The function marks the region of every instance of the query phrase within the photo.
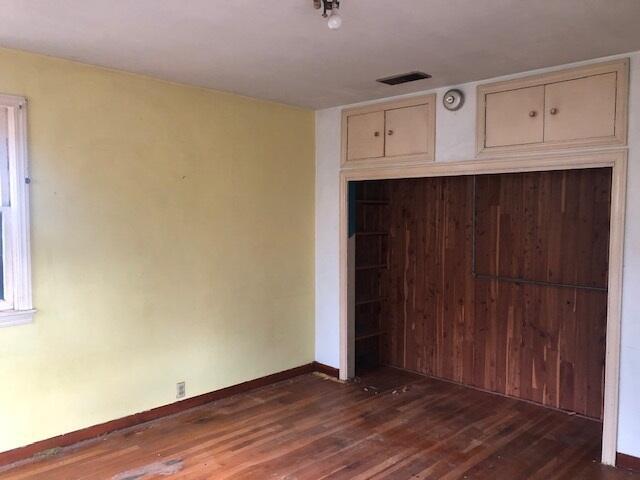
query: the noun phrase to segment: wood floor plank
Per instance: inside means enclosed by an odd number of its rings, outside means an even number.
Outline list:
[[[355,382],[345,384],[316,375],[305,375],[107,436],[1,472],[0,480],[118,480],[131,473],[136,480],[169,479],[191,480],[222,479],[237,480],[273,478],[291,480],[345,479],[352,480],[379,479],[590,479],[611,480],[640,478],[640,474],[604,467],[597,462],[600,448],[601,424],[596,421],[392,368],[384,368],[367,374]],[[163,467],[176,473],[164,475],[158,473]]]

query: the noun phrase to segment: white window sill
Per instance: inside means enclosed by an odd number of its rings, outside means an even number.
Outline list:
[[[35,308],[28,310],[12,310],[0,311],[0,327],[14,326],[24,324],[31,323],[36,312]]]

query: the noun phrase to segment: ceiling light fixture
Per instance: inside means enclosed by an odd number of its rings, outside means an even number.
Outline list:
[[[323,8],[323,18],[328,18],[328,27],[333,30],[339,29],[342,24],[342,18],[339,13],[340,4],[339,0],[313,0],[313,4],[315,9]]]

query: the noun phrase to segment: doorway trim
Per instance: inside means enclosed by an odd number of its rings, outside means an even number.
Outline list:
[[[609,150],[557,155],[539,155],[527,157],[487,159],[452,162],[436,162],[428,164],[363,168],[344,168],[340,173],[339,285],[340,293],[340,378],[344,380],[353,377],[355,369],[355,349],[353,319],[351,314],[353,302],[348,287],[353,280],[349,278],[353,273],[348,264],[354,260],[348,256],[348,181],[491,174],[611,167],[612,171],[607,313],[602,449],[601,462],[607,465],[615,465],[617,445],[619,393],[620,342],[625,209],[626,205],[627,149],[609,149]]]

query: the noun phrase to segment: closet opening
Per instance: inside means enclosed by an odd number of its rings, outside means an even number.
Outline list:
[[[348,266],[349,316],[352,320],[355,376],[365,376],[382,368],[434,378],[576,414],[600,422],[603,417],[609,276],[609,259],[612,189],[612,167],[561,170],[353,181],[348,182]]]

